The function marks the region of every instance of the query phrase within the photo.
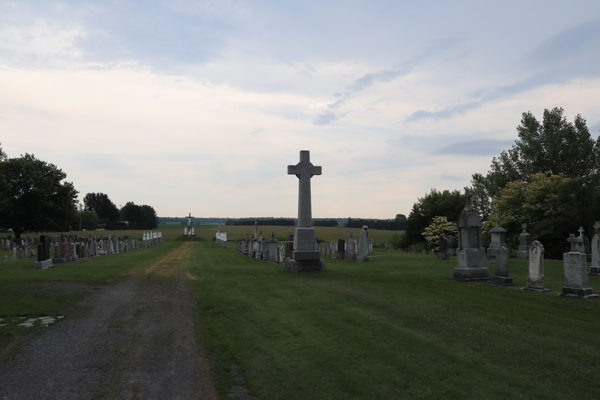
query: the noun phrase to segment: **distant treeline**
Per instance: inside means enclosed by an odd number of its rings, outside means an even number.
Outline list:
[[[254,225],[256,221],[257,225],[283,226],[295,226],[295,222],[294,219],[288,218],[244,218],[242,219],[227,219],[225,225]]]
[[[358,228],[362,228],[362,226],[366,226],[370,229],[393,230],[405,230],[406,219],[404,218],[389,219],[385,220],[377,219],[355,219],[349,218],[346,222],[346,227]]]
[[[333,227],[338,226],[338,222],[337,219],[317,219],[313,220],[313,226]]]
[[[225,224],[228,218],[217,218],[212,217],[208,218],[191,218],[192,224]],[[159,223],[179,223],[184,222],[186,225],[188,222],[188,218],[184,217],[159,217]]]

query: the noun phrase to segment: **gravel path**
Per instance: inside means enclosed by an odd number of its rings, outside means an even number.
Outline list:
[[[31,341],[15,359],[7,362],[0,368],[0,399],[217,399],[216,393],[208,372],[207,364],[195,342],[193,321],[194,303],[183,278],[162,281],[131,279],[95,290],[81,302],[77,312],[52,326]]]

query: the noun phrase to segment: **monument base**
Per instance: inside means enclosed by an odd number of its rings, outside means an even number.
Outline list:
[[[339,259],[343,260],[345,258],[345,254],[343,253],[337,253],[336,257],[334,258]]]
[[[591,266],[590,268],[589,266],[589,271],[588,275],[595,276],[600,276],[600,267],[598,266]]]
[[[284,272],[303,272],[320,271],[324,271],[324,260],[321,259],[317,260],[298,260],[291,258],[285,260]]]
[[[485,250],[482,248],[466,248],[458,251],[457,254],[457,269],[485,269],[487,272],[487,268],[484,265]],[[486,278],[490,275],[486,273]]]
[[[529,252],[528,251],[527,246],[521,245],[519,245],[519,247],[517,251],[516,252],[516,258],[527,259],[528,259]]]
[[[535,292],[541,293],[550,292],[553,290],[545,288],[527,287],[522,287],[521,290],[523,290]]]
[[[453,270],[454,275],[453,276],[453,280],[464,282],[481,281],[489,281],[489,271],[487,267],[479,268],[458,268],[458,267]]]
[[[488,283],[501,286],[514,286],[513,281],[512,283],[512,278],[508,277],[493,275],[494,276],[490,276],[490,281],[489,279]]]
[[[359,262],[365,262],[369,261],[369,260],[368,256],[362,256],[358,255],[357,257],[356,255],[356,260]]]
[[[320,253],[317,251],[294,251],[292,254],[292,258],[299,261],[303,261],[307,260],[308,261],[319,260],[320,258]]]
[[[591,287],[578,289],[579,288],[562,287],[562,293],[559,293],[558,296],[582,299],[596,299],[600,296],[597,294],[593,294],[593,291]]]
[[[58,264],[67,262],[66,261],[66,259],[64,258],[55,258],[51,259],[53,264]]]
[[[52,264],[52,259],[46,259],[48,260],[40,261],[36,261],[34,264],[34,269],[45,269],[50,267],[54,264]]]
[[[346,253],[344,257],[345,260],[352,260],[356,261],[357,259],[357,258],[356,254],[352,254]]]
[[[447,253],[437,253],[436,255],[436,259],[439,260],[449,260],[449,257]]]

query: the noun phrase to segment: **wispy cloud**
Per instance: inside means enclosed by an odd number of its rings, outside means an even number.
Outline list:
[[[321,126],[327,125],[334,121],[338,119],[337,115],[329,111],[326,111],[322,114],[318,115],[316,119],[312,123],[319,126]]]
[[[510,147],[515,142],[508,140],[503,140],[486,139],[482,140],[477,140],[458,142],[452,143],[435,150],[431,153],[438,155],[455,155],[478,156],[484,156],[497,155],[502,151]]]

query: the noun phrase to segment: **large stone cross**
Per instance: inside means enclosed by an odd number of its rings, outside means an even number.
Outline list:
[[[294,166],[292,165],[288,166],[288,174],[296,175],[299,179],[298,215],[298,227],[312,227],[311,187],[310,182],[311,177],[315,175],[321,175],[322,171],[321,166],[314,166],[310,161],[310,152],[306,150],[302,150],[300,153],[300,162]]]

